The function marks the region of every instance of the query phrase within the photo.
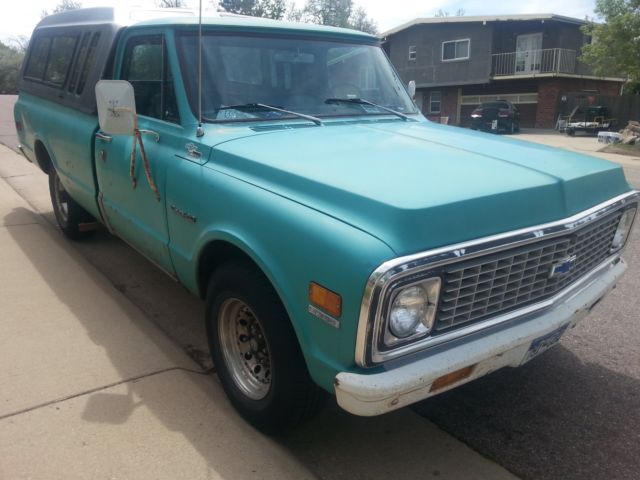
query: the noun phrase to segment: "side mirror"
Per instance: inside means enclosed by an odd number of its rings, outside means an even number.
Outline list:
[[[122,80],[101,80],[96,84],[95,91],[100,129],[105,133],[115,135],[133,135],[137,125],[135,101],[133,86],[129,82]]]
[[[416,98],[415,97],[416,91],[416,83],[414,80],[410,80],[408,84],[408,92],[412,99]]]

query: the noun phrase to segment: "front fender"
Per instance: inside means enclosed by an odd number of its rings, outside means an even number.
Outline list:
[[[377,266],[395,255],[388,246],[374,237],[343,222],[271,192],[218,171],[186,162],[180,168],[183,172],[171,175],[167,190],[168,222],[171,235],[171,249],[175,267],[181,280],[193,291],[197,292],[198,262],[199,254],[211,241],[225,241],[245,252],[262,270],[277,291],[290,317],[312,376],[318,384],[331,391],[333,379],[337,372],[355,370],[354,355],[357,325],[361,301],[368,276]],[[308,287],[312,280],[342,295],[343,307],[339,329],[308,313]],[[186,208],[196,221],[187,221],[172,209],[171,204],[183,212]]]

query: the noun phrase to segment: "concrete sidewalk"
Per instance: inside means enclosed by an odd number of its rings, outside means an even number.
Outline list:
[[[160,479],[353,479],[420,478],[435,476],[445,479],[513,479],[511,474],[407,409],[377,418],[355,418],[331,404],[316,419],[276,441],[259,434],[234,413],[214,375],[203,372],[187,355],[184,347],[170,331],[162,330],[94,267],[90,242],[82,249],[67,240],[52,226],[45,175],[9,149],[0,146],[0,479],[74,479],[79,478]]]
[[[57,478],[313,478],[312,474],[285,449],[253,431],[234,413],[211,375],[205,375],[190,359],[84,260],[10,188],[4,180],[0,180],[0,418],[0,477],[4,480],[28,478],[52,479]]]

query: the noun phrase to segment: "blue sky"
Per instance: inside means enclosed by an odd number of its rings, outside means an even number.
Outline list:
[[[467,15],[513,14],[524,13],[553,13],[581,18],[587,15],[593,16],[595,0],[566,0],[556,3],[541,0],[507,1],[457,0],[453,1],[443,0],[354,0],[357,5],[365,7],[372,18],[376,20],[381,31],[389,29],[417,17],[431,17],[440,9],[454,14],[459,9],[464,9]],[[52,10],[60,0],[25,0],[11,3],[11,8],[4,8],[0,21],[0,40],[6,40],[19,35],[30,36],[34,26],[39,21],[42,10]],[[81,0],[84,6],[125,6],[135,4],[146,6],[153,5],[153,0]],[[193,5],[197,5],[197,0],[187,0]],[[294,0],[299,5],[304,4],[304,0]]]

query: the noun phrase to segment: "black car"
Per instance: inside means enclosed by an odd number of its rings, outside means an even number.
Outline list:
[[[471,114],[471,128],[475,130],[483,130],[497,132],[501,131],[509,133],[513,133],[518,132],[520,128],[519,124],[520,116],[519,110],[509,101],[500,100],[498,101],[486,102],[479,105]]]

